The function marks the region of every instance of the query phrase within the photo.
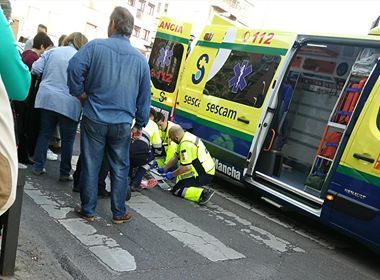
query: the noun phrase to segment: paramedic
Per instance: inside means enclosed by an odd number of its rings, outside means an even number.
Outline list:
[[[171,140],[178,144],[177,152],[167,164],[163,168],[159,168],[158,172],[162,174],[179,162],[179,166],[174,172],[168,171],[165,176],[169,181],[176,177],[176,183],[172,190],[173,194],[198,203],[202,205],[207,203],[213,195],[214,191],[201,187],[211,182],[215,172],[215,164],[211,156],[204,145],[201,139],[190,133],[184,131],[182,127],[178,125],[173,125],[169,132]]]
[[[169,132],[171,128],[175,124],[167,119],[163,113],[157,111],[156,122],[160,131],[160,135],[162,142],[163,147],[164,149],[163,153],[163,157],[158,160],[157,161],[159,167],[161,167],[167,163],[175,154],[177,149],[177,144],[173,141],[171,141],[169,136]]]

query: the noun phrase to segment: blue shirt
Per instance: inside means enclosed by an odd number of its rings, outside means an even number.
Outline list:
[[[84,104],[83,111],[84,116],[95,122],[106,124],[132,123],[134,117],[136,120],[135,127],[140,128],[146,125],[149,118],[150,100],[151,96],[150,87],[150,73],[148,64],[146,59],[141,53],[131,46],[128,37],[120,35],[113,34],[109,39],[97,39],[90,42],[80,49],[76,55],[70,60],[68,70],[68,85],[70,89],[70,93],[75,96],[81,96],[85,91],[88,97]]]
[[[70,95],[68,86],[67,85],[67,69],[69,61],[77,51],[74,47],[70,46],[60,47],[52,49],[46,52],[36,61],[32,64],[32,74],[38,75],[42,74],[42,78],[36,98],[35,103],[35,108],[40,108],[57,112],[75,121],[78,121],[81,113],[81,105],[79,99]]]

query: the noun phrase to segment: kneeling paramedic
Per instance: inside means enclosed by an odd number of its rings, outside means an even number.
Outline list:
[[[179,166],[175,171],[166,173],[165,175],[167,179],[171,180],[176,177],[176,183],[171,192],[175,195],[198,203],[202,205],[206,203],[210,200],[214,193],[212,190],[201,187],[211,182],[215,172],[215,164],[211,156],[207,150],[201,139],[190,133],[183,130],[183,128],[178,125],[173,125],[169,132],[170,139],[178,144],[177,152],[163,168],[159,168],[158,172],[162,174],[179,162]]]
[[[163,113],[159,112],[157,112],[156,118],[155,120],[157,124],[160,131],[160,136],[162,141],[162,145],[164,149],[163,152],[163,156],[159,159],[157,159],[158,167],[162,167],[169,162],[169,161],[176,153],[177,148],[177,144],[173,141],[172,142],[169,136],[169,132],[171,128],[175,124],[167,119]],[[176,166],[172,168],[174,168],[173,171],[176,167]]]
[[[151,167],[149,163],[150,162],[155,159],[156,155],[158,158],[162,153],[162,144],[157,124],[153,121],[156,115],[156,111],[151,108],[150,113],[149,120],[146,126],[142,130],[142,134],[140,138],[132,142],[130,148],[130,168],[129,175],[131,178],[131,191],[142,191],[141,183],[143,178],[146,173]]]

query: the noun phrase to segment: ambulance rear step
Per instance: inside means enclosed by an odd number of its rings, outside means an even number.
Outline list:
[[[276,202],[275,203],[284,207],[288,204],[291,206],[298,208],[320,218],[323,200],[319,198],[319,203],[313,202],[293,192],[288,189],[283,188],[275,184],[259,178],[257,177],[246,177],[245,179],[247,184],[253,186],[257,188],[262,192],[264,192],[270,196],[278,198],[285,204]],[[265,199],[262,200],[267,201],[268,197],[264,195]],[[268,202],[272,204],[269,200]],[[313,198],[316,199],[316,197]]]
[[[272,177],[257,171],[255,173],[256,176],[282,188],[285,190],[295,194],[298,196],[302,197],[316,204],[322,205],[323,204],[323,200],[318,197],[317,197],[302,190],[287,184],[283,182]]]

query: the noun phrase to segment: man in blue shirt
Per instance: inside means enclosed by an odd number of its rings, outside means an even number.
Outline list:
[[[86,45],[70,60],[68,70],[68,84],[71,94],[81,99],[83,103],[83,117],[81,125],[81,140],[82,170],[80,182],[81,208],[76,209],[77,214],[88,221],[94,221],[98,186],[98,176],[105,148],[108,157],[111,171],[111,208],[113,216],[112,221],[116,224],[120,224],[130,220],[131,216],[126,209],[125,202],[128,189],[129,155],[129,149],[131,138],[136,139],[141,136],[141,130],[148,122],[150,103],[150,78],[149,67],[144,56],[131,46],[129,39],[133,29],[134,23],[133,17],[128,10],[122,7],[116,7],[111,15],[108,30],[109,39],[97,39],[90,42]],[[133,128],[130,126],[134,117],[136,122]]]

